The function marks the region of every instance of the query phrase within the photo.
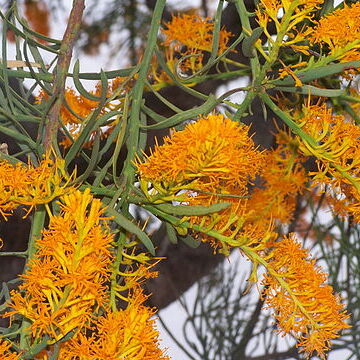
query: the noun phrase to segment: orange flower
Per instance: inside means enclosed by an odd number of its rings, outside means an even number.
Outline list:
[[[321,359],[325,359],[325,351],[329,350],[331,341],[339,336],[340,331],[349,327],[344,321],[349,317],[344,310],[344,306],[340,302],[339,297],[333,294],[333,287],[325,284],[326,276],[310,257],[307,251],[295,240],[294,235],[273,244],[273,248],[266,260],[268,272],[263,281],[264,288],[263,297],[268,306],[274,310],[278,328],[281,333],[290,333],[299,339],[298,345],[309,358],[315,351]]]
[[[51,160],[47,158],[42,161],[38,167],[35,167],[30,164],[27,166],[20,164],[13,165],[5,161],[0,161],[0,214],[5,218],[12,210],[21,205],[30,206],[30,211],[35,205],[48,203],[57,197],[74,190],[74,187],[68,187],[68,183],[72,177],[67,175],[64,168],[64,160],[61,159]]]
[[[206,216],[193,216],[189,218],[192,223],[202,224],[208,229],[216,230],[232,240],[224,240],[229,246],[262,246],[269,240],[278,237],[273,231],[276,222],[281,224],[288,223],[292,218],[295,208],[297,196],[305,190],[305,184],[307,180],[304,169],[301,163],[305,160],[298,155],[291,145],[291,137],[281,132],[277,137],[277,145],[276,149],[264,152],[264,165],[258,175],[258,182],[256,187],[246,195],[246,199],[235,198],[234,195],[242,196],[236,187],[228,189],[229,194],[228,198],[225,193],[220,196],[213,195],[208,197],[202,196],[195,197],[189,204],[210,205],[222,202],[230,202],[231,206],[220,212]],[[201,235],[202,241],[208,237]],[[209,238],[215,247],[216,243]]]
[[[99,317],[94,325],[95,333],[90,337],[80,334],[73,339],[65,343],[60,353],[60,359],[88,359],[109,360],[124,359],[143,360],[164,360],[169,359],[159,347],[158,341],[158,332],[154,326],[155,320],[152,318],[154,314],[154,310],[143,305],[145,298],[140,291],[133,296],[126,309],[107,313],[103,316]]]
[[[248,134],[249,127],[216,114],[201,118],[196,122],[187,125],[183,131],[174,132],[171,137],[165,138],[163,146],[156,146],[154,150],[144,163],[136,163],[142,180],[151,182],[155,188],[161,187],[165,190],[171,192],[173,187],[176,191],[187,189],[219,192],[226,191],[227,188],[236,187],[241,191],[246,191],[247,184],[253,179],[260,170],[263,163],[263,155],[257,148]]]
[[[305,190],[305,186],[307,179],[302,163],[305,159],[298,155],[296,151],[292,146],[293,141],[290,136],[281,131],[276,137],[278,147],[265,153],[265,161],[266,165],[262,170],[261,177],[262,181],[261,185],[254,189],[248,202],[247,206],[249,213],[249,221],[253,224],[260,221],[263,222],[266,218],[268,222],[272,219],[284,224],[289,222],[292,218],[295,208],[297,196]]]
[[[142,283],[147,279],[158,277],[158,271],[150,271],[162,258],[158,258],[150,257],[144,253],[140,252],[136,254],[135,253],[137,242],[131,242],[124,245],[124,248],[121,252],[122,259],[118,269],[113,269],[112,277],[120,277],[122,280],[117,280],[113,290],[115,291],[115,296],[118,298],[128,302],[134,292],[138,291]]]
[[[319,21],[311,36],[312,42],[329,46],[331,54],[342,61],[359,60],[360,58],[360,40],[359,36],[360,28],[360,3],[356,3],[349,6],[345,4],[343,8],[339,8],[323,18]]]
[[[188,53],[192,53],[201,50],[211,52],[212,47],[214,24],[211,18],[204,18],[195,14],[180,14],[176,16],[173,16],[171,21],[165,24],[167,28],[162,30],[166,37],[164,44],[166,46],[174,45],[177,51],[181,51],[181,47],[185,45],[188,47]],[[219,53],[225,52],[232,34],[223,28],[220,32],[219,37]]]
[[[224,237],[228,236],[234,239],[239,231],[243,222],[242,215],[242,209],[244,205],[244,198],[248,193],[248,187],[260,171],[264,162],[264,156],[257,148],[248,134],[249,127],[233,121],[221,115],[209,115],[193,123],[187,125],[184,130],[173,133],[171,137],[165,139],[164,145],[157,146],[145,162],[137,164],[142,188],[152,202],[160,202],[175,200],[187,205],[211,205],[221,202],[228,202],[232,205],[223,211],[206,216],[191,217],[189,221],[210,229],[220,231]],[[220,246],[226,252],[227,245],[205,236],[201,240],[213,242],[214,247]],[[152,190],[148,191],[148,182],[152,185]],[[230,241],[229,237],[223,240]]]
[[[43,1],[39,0],[26,0],[24,5],[25,7],[25,16],[29,22],[32,29],[36,32],[42,35],[49,36],[50,31],[49,18],[49,12],[46,5]],[[40,42],[46,42],[43,40],[39,39]]]
[[[281,79],[289,75],[290,76],[294,79],[295,83],[295,86],[301,86],[303,85],[301,81],[297,76],[293,69],[296,68],[301,67],[308,64],[306,63],[308,62],[300,62],[300,63],[288,66],[287,66],[280,60],[283,66],[283,68],[279,70],[279,79]]]
[[[65,91],[64,96],[65,101],[68,107],[67,108],[64,104],[61,108],[60,114],[61,120],[64,125],[68,125],[81,124],[83,119],[87,119],[85,118],[98,107],[99,101],[92,100],[85,97],[77,93],[72,89],[68,87]],[[48,95],[42,91],[41,91],[36,100],[37,103],[40,103],[48,99]],[[101,92],[101,87],[97,86],[95,91],[91,94],[99,96]]]
[[[186,73],[190,72],[194,73],[202,68],[203,58],[203,51],[211,52],[213,39],[214,24],[211,18],[204,18],[195,14],[181,14],[173,16],[171,21],[165,24],[167,29],[162,29],[163,34],[165,34],[165,40],[162,45],[165,45],[165,52],[168,66],[174,71],[179,57],[189,56],[183,59],[179,65],[179,69]],[[232,34],[223,28],[219,32],[218,54],[223,53],[227,47]],[[154,78],[161,77],[168,81],[167,76],[161,72],[159,76],[153,71]]]
[[[94,312],[107,304],[107,294],[105,284],[109,279],[109,266],[111,259],[109,247],[113,239],[112,235],[103,223],[101,201],[92,197],[88,189],[83,193],[76,191],[69,195],[63,195],[60,215],[50,217],[49,230],[45,230],[41,239],[37,241],[38,250],[34,259],[30,261],[29,268],[23,277],[24,282],[20,287],[25,293],[15,291],[11,293],[13,311],[9,314],[20,314],[31,321],[31,332],[34,338],[47,334],[55,341],[60,339],[68,333],[73,330],[88,326]]]
[[[2,360],[20,360],[20,355],[10,351],[11,343],[0,339],[0,356]]]
[[[296,1],[297,5],[294,9],[294,5],[295,1],[291,0],[260,0],[261,7],[262,7],[264,12],[269,15],[275,22],[278,18],[280,9],[283,9],[284,13],[288,12],[291,7],[298,14],[296,15],[301,15],[301,11],[305,14],[316,10],[325,0],[304,0]]]
[[[311,173],[313,176],[313,186],[320,185],[324,188],[324,185],[328,185],[329,190],[328,195],[333,197],[332,204],[340,215],[350,214],[353,215],[356,221],[360,221],[360,162],[359,158],[360,140],[360,128],[351,120],[346,118],[342,115],[334,115],[332,109],[323,104],[303,107],[303,114],[295,118],[299,125],[313,140],[311,144],[305,139],[298,137],[298,148],[305,156],[315,156],[318,160],[318,170]]]
[[[146,298],[140,290],[137,290],[130,299],[125,309],[113,312],[107,311],[102,315],[91,319],[91,323],[89,327],[92,331],[88,332],[81,329],[74,334],[72,338],[64,342],[59,343],[59,349],[58,360],[64,360],[82,359],[87,360],[93,359],[106,360],[130,359],[135,360],[169,360],[169,358],[159,346],[159,334],[155,327],[154,309],[148,307],[143,304]],[[37,354],[35,358],[39,360],[49,360],[54,351],[53,346],[49,345],[46,350]],[[19,358],[9,358],[9,360],[14,360]]]
[[[86,118],[90,116],[100,105],[100,101],[90,99],[80,94],[77,94],[75,90],[67,88],[64,94],[64,98],[66,105],[61,106],[60,115],[62,123],[67,129],[68,132],[72,139],[70,139],[67,135],[60,143],[65,149],[71,146],[76,139],[78,138],[86,124]],[[118,99],[105,103],[100,110],[100,116],[105,114],[113,110],[117,110],[123,106],[123,98],[130,88],[129,84],[121,89],[120,87],[125,78],[117,77],[109,85],[108,97],[118,92]],[[111,133],[118,121],[118,119],[113,117],[103,126],[107,128],[99,128],[100,136],[104,138]],[[93,95],[100,97],[102,93],[101,83],[96,83],[95,90],[90,92]],[[39,104],[48,99],[48,95],[41,91],[35,102]],[[88,141],[84,145],[85,148],[91,148],[93,143],[96,132],[90,134]]]
[[[319,6],[325,1],[323,0],[302,0],[298,1],[288,0],[260,0],[256,10],[256,13],[259,25],[263,27],[265,33],[272,44],[273,40],[267,30],[267,27],[270,22],[274,22],[277,32],[283,32],[284,30],[291,35],[289,40],[284,41],[284,44],[292,44],[303,40],[301,36],[297,36],[295,41],[291,31],[296,30],[296,25],[306,19],[311,19],[312,17],[311,13],[317,10]],[[287,19],[286,22],[282,20]],[[282,27],[286,26],[285,29]]]
[[[118,358],[125,357],[134,358],[162,359],[167,359],[168,357],[163,355],[157,344],[158,333],[154,328],[154,322],[151,318],[154,314],[153,310],[142,305],[143,297],[139,299],[134,299],[125,310],[109,314],[105,317],[101,318],[98,325],[99,340],[95,355],[99,358],[105,358],[112,353]],[[127,330],[134,329],[133,333]],[[104,353],[104,355],[99,354]]]

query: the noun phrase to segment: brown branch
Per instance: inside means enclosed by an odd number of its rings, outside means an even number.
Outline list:
[[[55,71],[53,93],[50,101],[53,103],[49,111],[47,121],[45,126],[44,145],[46,152],[50,149],[54,140],[56,139],[57,132],[59,125],[59,118],[61,107],[63,102],[66,78],[72,55],[73,48],[78,36],[82,20],[82,18],[85,6],[84,4],[85,0],[74,0],[72,8],[59,52],[58,62]]]

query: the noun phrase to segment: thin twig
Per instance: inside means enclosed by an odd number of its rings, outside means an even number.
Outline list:
[[[72,51],[76,40],[78,36],[82,20],[82,18],[85,6],[84,4],[85,0],[74,0],[70,15],[59,52],[58,62],[55,70],[53,94],[51,100],[53,103],[48,114],[47,122],[45,127],[44,144],[45,150],[48,151],[51,147],[53,142],[56,138],[57,131],[59,126],[59,117],[61,108],[63,101],[66,78],[72,55]]]
[[[241,360],[286,360],[290,358],[294,358],[294,357],[298,356],[298,351],[295,345],[294,347],[282,352],[275,352],[271,354],[267,354],[259,356],[251,357],[246,357]]]

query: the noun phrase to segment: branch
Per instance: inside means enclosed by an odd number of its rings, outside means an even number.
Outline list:
[[[292,357],[296,358],[298,355],[298,350],[295,345],[294,347],[282,352],[277,352],[270,354],[260,355],[262,356],[248,357],[244,358],[243,360],[287,360]]]
[[[246,356],[245,355],[246,349],[249,342],[252,339],[254,330],[256,325],[259,321],[259,318],[264,301],[265,300],[259,299],[255,308],[242,334],[242,338],[240,342],[233,352],[233,358],[236,359],[241,359]]]
[[[55,70],[53,94],[50,101],[53,103],[48,114],[48,120],[45,127],[44,144],[45,150],[48,151],[51,147],[53,142],[56,138],[59,122],[60,111],[63,102],[66,78],[72,55],[72,51],[80,29],[82,18],[85,6],[84,4],[85,0],[74,0],[73,5],[59,52],[58,62]]]

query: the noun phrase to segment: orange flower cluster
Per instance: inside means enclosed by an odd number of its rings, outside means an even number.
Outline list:
[[[263,162],[263,154],[258,150],[248,134],[249,127],[226,118],[222,115],[211,114],[187,125],[183,131],[174,132],[170,138],[166,137],[162,146],[156,146],[151,155],[147,157],[146,162],[137,164],[140,175],[143,181],[150,181],[156,190],[164,194],[172,194],[181,190],[204,191],[215,193],[220,193],[224,190],[235,187],[244,194],[247,192],[246,186],[256,175],[261,169]]]
[[[290,136],[283,132],[279,132],[276,137],[278,147],[265,153],[265,160],[266,166],[262,169],[261,176],[262,181],[260,185],[254,189],[248,202],[247,206],[250,212],[249,217],[253,222],[263,221],[264,218],[276,220],[283,224],[289,223],[292,219],[296,203],[296,197],[304,191],[307,180],[306,172],[302,165],[302,163],[305,159],[298,155],[292,144],[293,141]]]
[[[151,201],[158,202],[173,200],[179,201],[183,204],[209,206],[223,202],[229,203],[229,208],[204,216],[192,216],[182,218],[209,230],[213,230],[222,235],[215,240],[212,236],[201,235],[202,241],[210,241],[215,248],[220,247],[222,252],[228,253],[228,246],[238,246],[242,244],[258,244],[266,238],[274,238],[273,227],[274,220],[285,222],[290,221],[295,205],[295,199],[298,193],[302,191],[306,178],[300,163],[302,159],[298,159],[293,151],[282,142],[275,151],[263,152],[258,151],[248,134],[248,127],[218,115],[210,115],[199,119],[196,123],[188,124],[183,131],[174,132],[170,138],[166,138],[163,146],[157,146],[145,162],[137,164],[141,179],[142,188]],[[262,186],[250,192],[249,187],[258,175],[262,177]],[[153,189],[147,191],[149,181]]]
[[[89,322],[95,309],[105,306],[107,297],[105,284],[109,277],[109,266],[111,259],[109,248],[113,238],[109,231],[101,224],[103,209],[101,209],[101,201],[93,198],[88,190],[83,193],[77,191],[62,197],[61,212],[59,216],[52,216],[49,225],[49,230],[44,231],[42,239],[37,240],[38,250],[34,259],[30,261],[29,268],[23,277],[24,283],[19,287],[26,292],[12,291],[12,305],[13,311],[9,314],[20,314],[31,321],[31,333],[34,338],[38,338],[47,335],[56,341],[61,339],[71,331],[85,327]]]
[[[284,14],[290,11],[295,11],[298,16],[302,16],[309,12],[314,11],[325,1],[323,0],[302,0],[298,1],[288,0],[260,0],[260,3],[263,10],[273,21],[277,22],[279,18],[279,14],[280,10],[283,10]]]
[[[360,28],[360,3],[355,3],[350,6],[344,5],[344,7],[338,9],[321,19],[313,30],[311,35],[311,39],[314,43],[318,43],[322,45],[327,45],[330,49],[331,54],[336,58],[345,61],[360,60],[360,40],[359,36]]]
[[[143,253],[135,255],[134,251],[123,250],[122,255],[125,259],[122,264],[127,267],[121,272],[114,268],[114,273],[125,277],[124,286],[120,286],[115,289],[119,298],[126,300],[127,304],[124,310],[110,310],[108,285],[111,281],[110,266],[114,259],[111,254],[111,247],[113,236],[106,225],[100,200],[93,198],[88,188],[84,193],[77,191],[62,197],[60,215],[50,217],[49,229],[44,231],[42,238],[38,240],[36,256],[29,263],[28,269],[22,277],[23,283],[18,291],[11,291],[11,311],[5,316],[20,316],[30,321],[29,329],[31,338],[30,342],[35,343],[45,336],[49,337],[48,346],[33,358],[40,360],[49,360],[55,350],[53,345],[60,340],[58,360],[68,360],[79,359],[90,360],[95,359],[104,360],[125,358],[136,360],[163,360],[168,359],[159,348],[157,331],[154,327],[154,310],[143,305],[146,298],[139,287],[142,280],[157,275],[149,272],[149,258]],[[7,347],[0,343],[0,349],[7,355]],[[71,332],[73,336],[65,341],[60,341]],[[127,290],[127,298],[120,294]],[[8,360],[15,360],[17,357],[9,357]],[[131,248],[134,244],[128,244],[126,248]],[[135,262],[140,264],[136,269]]]
[[[72,88],[67,88],[64,94],[64,98],[66,105],[61,106],[60,115],[62,123],[67,129],[73,140],[66,136],[59,144],[63,146],[65,149],[71,146],[74,140],[78,138],[83,128],[86,124],[86,118],[99,107],[100,101],[90,99],[83,95],[76,93]],[[128,86],[120,92],[118,100],[106,103],[100,111],[100,116],[110,111],[117,109],[122,106],[123,102],[122,98],[129,89]],[[120,88],[124,78],[117,77],[111,81],[107,95],[110,96]],[[106,129],[101,129],[101,136],[104,137],[108,136],[114,128],[118,120],[111,119],[106,125]],[[102,92],[101,83],[96,83],[95,90],[90,92],[94,96],[100,97]],[[42,90],[35,100],[38,104],[49,98]],[[91,148],[93,143],[94,133],[93,133],[85,144],[84,148]]]
[[[113,272],[116,276],[122,277],[121,281],[117,281],[114,289],[116,297],[130,303],[134,293],[138,292],[142,283],[147,279],[158,277],[158,271],[150,271],[160,260],[160,258],[151,258],[146,254],[142,252],[139,253],[135,253],[137,242],[132,242],[125,244],[121,253],[121,261],[118,269],[114,269]]]
[[[43,1],[39,0],[26,0],[24,4],[25,10],[25,17],[29,22],[32,29],[36,32],[42,35],[49,36],[50,31],[49,18],[49,12],[46,5]],[[45,40],[39,39],[40,42],[46,42]]]
[[[142,187],[152,201],[164,202],[172,199],[190,205],[210,205],[221,202],[228,202],[232,205],[221,212],[199,217],[194,216],[189,220],[209,229],[215,229],[224,235],[233,239],[238,233],[243,223],[242,214],[248,192],[248,187],[262,168],[264,163],[264,154],[258,150],[248,134],[249,127],[219,115],[212,114],[199,119],[198,121],[187,125],[184,130],[173,133],[171,137],[166,138],[163,146],[157,146],[145,162],[136,164],[140,174]],[[227,252],[227,244],[204,235],[202,241],[211,241],[215,248],[221,247],[223,252]],[[153,190],[147,191],[148,181],[152,184]],[[239,240],[234,240],[237,244]]]
[[[10,351],[11,343],[0,339],[0,358],[3,360],[20,360],[20,355]]]
[[[273,243],[273,249],[267,259],[268,271],[263,281],[264,288],[263,297],[268,306],[275,311],[274,316],[277,322],[280,332],[291,334],[300,339],[298,345],[307,356],[311,356],[315,351],[322,360],[326,358],[325,351],[329,350],[331,340],[337,338],[340,331],[349,327],[344,321],[349,317],[344,310],[344,306],[340,302],[339,297],[333,294],[333,287],[325,284],[326,276],[310,257],[307,251],[303,249],[293,236],[289,236],[278,242]]]
[[[60,360],[81,359],[88,360],[92,359],[105,360],[115,359],[148,360],[165,360],[169,359],[158,346],[158,332],[153,325],[155,321],[152,317],[155,311],[143,305],[145,299],[141,292],[134,295],[126,309],[110,313],[106,313],[104,316],[98,317],[97,322],[93,324],[94,332],[90,337],[81,333],[66,343],[61,352]]]
[[[271,22],[274,24],[278,33],[286,34],[286,38],[284,37],[280,40],[283,46],[291,46],[295,51],[299,51],[308,54],[308,45],[302,44],[312,30],[308,25],[300,31],[298,31],[297,26],[302,21],[312,19],[312,12],[316,11],[320,5],[325,1],[323,0],[302,0],[298,1],[288,0],[260,0],[259,4],[256,10],[257,20],[259,24],[264,30],[264,32],[269,41],[270,45],[274,43],[274,40],[272,36],[268,31],[268,26]]]
[[[274,220],[284,223],[290,221],[295,207],[296,196],[303,190],[306,179],[305,172],[301,165],[302,160],[288,144],[289,137],[285,134],[278,135],[278,146],[275,150],[264,152],[258,151],[248,134],[248,127],[218,115],[210,115],[192,124],[187,125],[183,131],[175,132],[171,137],[165,139],[165,144],[156,148],[143,164],[137,164],[141,178],[142,187],[152,201],[159,202],[173,200],[179,201],[183,204],[210,206],[224,201],[230,204],[228,208],[205,216],[192,216],[182,218],[209,230],[215,230],[221,237],[216,238],[202,234],[201,239],[210,243],[224,253],[228,253],[228,246],[238,246],[244,244],[256,246],[268,239],[277,237],[273,230]],[[249,187],[256,177],[260,177],[262,184],[251,192]],[[149,181],[153,188],[147,191]]]
[[[189,221],[192,234],[210,242],[216,248],[220,247],[221,252],[228,253],[229,247],[238,247],[254,264],[254,271],[248,280],[257,281],[256,269],[258,265],[264,265],[268,272],[263,282],[265,286],[263,296],[269,306],[275,310],[275,317],[279,324],[280,332],[290,333],[299,339],[299,345],[308,356],[315,352],[322,358],[332,339],[336,338],[341,330],[348,327],[345,323],[347,316],[330,286],[324,284],[326,277],[309,257],[308,253],[292,237],[277,241],[278,236],[274,231],[274,220],[285,223],[290,221],[295,208],[296,196],[304,190],[307,179],[302,163],[305,159],[298,155],[298,142],[282,131],[277,136],[277,146],[274,150],[258,152],[248,135],[247,127],[218,115],[210,115],[194,123],[188,124],[183,131],[173,133],[171,138],[166,138],[164,145],[156,147],[145,163],[137,164],[141,178],[141,186],[151,203],[178,201],[184,205],[212,205],[223,202],[229,203],[229,207],[211,214],[183,217],[180,222]],[[257,176],[258,187],[250,191],[249,186]],[[148,188],[150,182],[152,188]]]
[[[165,39],[164,43],[167,62],[171,69],[175,69],[175,65],[178,58],[177,53],[181,57],[190,56],[182,61],[179,68],[185,73],[189,71],[195,72],[202,68],[203,56],[203,51],[211,52],[213,40],[214,23],[211,18],[204,18],[195,14],[181,14],[173,16],[171,21],[165,24],[166,29],[162,29]],[[222,28],[219,33],[218,55],[225,51],[233,34]]]
[[[213,39],[214,24],[212,18],[204,18],[195,14],[180,14],[176,16],[173,16],[171,21],[165,24],[167,28],[161,30],[165,34],[166,38],[163,44],[166,46],[173,46],[176,50],[184,55],[198,52],[200,50],[211,52]],[[225,51],[232,34],[223,28],[219,34],[219,48],[218,52],[221,53]],[[187,48],[186,53],[183,53],[181,48],[185,45]]]
[[[199,196],[191,199],[189,205],[211,205],[222,202],[227,202],[232,205],[221,211],[206,217],[202,216],[190,216],[190,222],[202,224],[205,228],[214,230],[231,239],[222,244],[226,252],[226,245],[235,246],[246,245],[256,247],[258,250],[265,246],[266,242],[278,236],[273,230],[275,223],[284,224],[291,222],[295,208],[297,196],[304,191],[307,178],[302,164],[303,158],[298,155],[288,142],[291,137],[281,132],[277,137],[277,148],[263,153],[264,159],[262,168],[258,175],[257,186],[246,194],[246,199],[241,199],[245,192],[233,187],[227,189],[229,196],[224,193],[220,196]],[[209,237],[210,242],[217,247],[215,242]],[[239,195],[240,199],[235,196]],[[203,236],[203,240],[207,238]]]
[[[360,221],[360,183],[359,179],[360,171],[359,151],[360,147],[360,128],[352,121],[341,115],[334,115],[330,108],[325,104],[304,107],[302,115],[297,120],[300,126],[314,141],[317,145],[310,144],[306,139],[299,139],[299,149],[304,155],[311,156],[315,156],[318,160],[318,171],[311,174],[314,175],[314,185],[321,184],[330,186],[331,192],[328,193],[334,198],[332,202],[337,212],[341,215],[350,214],[354,217],[356,221]]]
[[[64,168],[64,161],[60,159],[52,160],[46,157],[37,168],[31,165],[26,166],[20,163],[13,165],[5,161],[0,161],[0,214],[6,219],[10,212],[21,205],[30,206],[30,210],[35,206],[39,204],[45,204],[50,202],[57,197],[61,196],[66,193],[74,190],[73,186],[68,188],[68,184],[72,177],[67,175]]]

